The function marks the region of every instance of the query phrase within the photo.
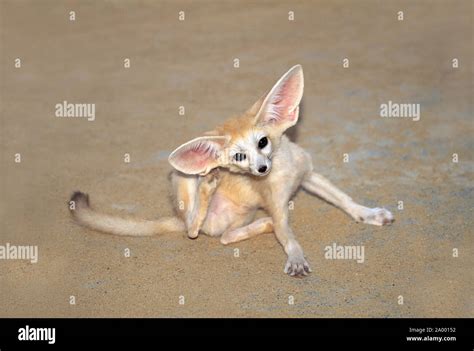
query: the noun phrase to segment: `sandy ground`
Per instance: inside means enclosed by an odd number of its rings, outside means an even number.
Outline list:
[[[2,129],[1,206],[1,244],[39,245],[39,263],[0,260],[0,317],[147,316],[152,317],[474,317],[472,294],[474,257],[473,218],[472,1],[381,2],[377,1],[267,2],[141,2],[135,5],[127,1],[71,2],[1,1],[1,87]],[[272,233],[225,248],[215,239],[203,236],[192,242],[182,232],[149,238],[124,238],[99,234],[75,225],[68,215],[67,198],[76,188],[90,193],[94,206],[106,212],[150,218],[171,214],[167,156],[176,146],[250,106],[280,75],[297,62],[303,65],[306,81],[301,122],[292,133],[297,142],[312,153],[316,169],[363,204],[389,208],[397,219],[393,226],[380,228],[355,223],[341,211],[305,193],[298,193],[291,216],[291,224],[315,272],[303,280],[284,275],[285,254]],[[421,103],[421,120],[380,118],[379,105],[387,101]],[[62,101],[96,103],[96,121],[56,117],[54,106]],[[365,246],[365,263],[324,259],[324,247],[333,244]],[[69,10],[76,10],[76,22],[68,21]],[[186,10],[186,21],[178,21],[179,10]],[[14,58],[22,58],[22,68],[14,68]],[[131,68],[123,68],[123,58],[131,58]],[[397,11],[404,10],[405,21],[397,21]],[[452,69],[452,58],[459,58],[460,68]],[[186,116],[177,115],[180,104],[186,107]],[[350,68],[341,67],[344,57],[350,58]],[[295,11],[295,21],[287,21],[288,11]],[[22,163],[14,163],[15,153],[22,153]],[[233,68],[233,58],[240,58],[240,69]],[[123,163],[123,154],[130,153],[131,163]],[[452,153],[459,154],[459,163],[452,163]],[[342,163],[344,152],[350,155],[350,162]],[[69,305],[70,295],[76,296],[76,305]],[[124,249],[131,249],[131,258],[124,257]],[[397,209],[398,201],[404,201],[404,210]],[[179,296],[185,296],[185,305],[179,305]],[[234,248],[240,249],[240,257],[234,257]],[[453,257],[453,248],[459,249],[459,257]],[[405,304],[397,304],[401,294]]]

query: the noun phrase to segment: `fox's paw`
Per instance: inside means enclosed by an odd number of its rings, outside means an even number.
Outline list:
[[[362,212],[356,216],[356,221],[379,226],[388,225],[394,222],[394,218],[391,212],[383,208],[364,208]]]
[[[198,237],[199,233],[199,229],[192,228],[188,230],[187,234],[190,239],[196,239]]]
[[[215,168],[217,169],[213,169],[210,173],[203,177],[202,181],[200,185],[200,190],[203,194],[208,195],[209,195],[213,194],[220,182],[220,176],[219,169]]]
[[[214,168],[216,169],[211,170],[205,177],[207,181],[208,182],[218,184],[220,180],[220,172],[219,168]]]
[[[70,212],[73,214],[75,210],[79,209],[83,209],[89,208],[89,195],[80,191],[75,191],[71,196],[68,205]]]
[[[304,257],[302,256],[289,256],[286,264],[284,270],[285,273],[291,276],[298,277],[306,276],[312,271],[308,263]]]

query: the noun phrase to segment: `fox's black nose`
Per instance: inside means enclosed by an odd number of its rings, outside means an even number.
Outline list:
[[[261,166],[258,168],[258,172],[261,173],[265,173],[267,169],[267,166],[263,165],[265,166]]]

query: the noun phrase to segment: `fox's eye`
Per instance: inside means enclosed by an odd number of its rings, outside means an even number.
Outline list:
[[[268,141],[267,137],[263,137],[259,140],[258,144],[258,148],[261,149],[265,148],[267,146],[268,142]]]
[[[245,160],[246,159],[246,155],[243,153],[236,153],[234,156],[234,158],[235,160],[240,162],[241,161]]]

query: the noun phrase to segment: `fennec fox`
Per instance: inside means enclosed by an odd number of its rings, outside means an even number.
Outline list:
[[[71,199],[75,204],[75,210],[70,211],[79,223],[96,230],[119,235],[146,236],[165,232],[186,231],[189,238],[196,238],[199,233],[220,237],[221,244],[230,244],[265,233],[274,233],[288,256],[284,272],[292,276],[303,276],[308,274],[311,270],[289,224],[288,213],[288,203],[295,192],[301,187],[331,203],[348,213],[355,221],[376,225],[384,225],[393,222],[393,215],[384,208],[369,208],[358,204],[320,175],[314,172],[310,155],[283,134],[286,130],[297,123],[304,82],[302,66],[296,65],[283,75],[268,93],[264,95],[243,115],[229,120],[217,128],[178,147],[169,157],[169,161],[175,169],[171,175],[177,216],[154,220],[133,220],[97,213],[90,208],[87,194],[75,192]],[[263,209],[269,216],[255,220],[257,209]]]

